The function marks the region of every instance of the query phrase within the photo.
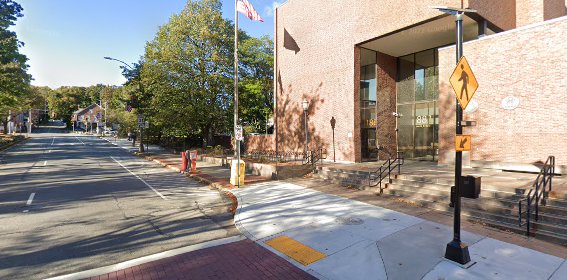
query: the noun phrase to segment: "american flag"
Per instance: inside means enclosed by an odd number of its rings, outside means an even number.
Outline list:
[[[249,2],[248,0],[238,0],[237,5],[237,11],[247,16],[251,20],[263,22],[263,21],[259,14]]]

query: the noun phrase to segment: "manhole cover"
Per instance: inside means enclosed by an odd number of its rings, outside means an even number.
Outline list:
[[[364,221],[362,219],[354,217],[337,217],[335,221],[339,224],[348,225],[359,225],[364,223]]]

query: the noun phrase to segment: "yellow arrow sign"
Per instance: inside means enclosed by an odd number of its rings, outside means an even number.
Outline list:
[[[469,103],[478,87],[478,83],[465,57],[463,55],[454,70],[450,78],[450,83],[452,86],[462,109],[465,110],[468,104]]]
[[[455,148],[457,152],[468,151],[472,150],[471,149],[471,137],[472,139],[471,135],[455,135]]]

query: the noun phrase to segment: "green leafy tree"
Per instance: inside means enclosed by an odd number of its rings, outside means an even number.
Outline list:
[[[22,103],[30,92],[28,87],[32,76],[27,73],[28,68],[27,61],[27,57],[19,52],[19,48],[23,46],[22,42],[18,40],[15,32],[8,30],[10,26],[14,25],[17,18],[22,17],[23,8],[17,3],[11,0],[0,0],[0,109],[4,112],[9,109],[23,107]]]
[[[266,128],[266,122],[273,114],[273,97],[273,43],[271,39],[266,36],[259,38],[250,37],[244,34],[244,39],[239,45],[239,66],[240,70],[239,95],[239,112],[241,120],[250,127],[248,131],[257,132],[264,132]]]
[[[145,92],[151,92],[152,123],[162,128],[170,135],[185,136],[198,136],[204,139],[203,146],[210,144],[214,133],[226,131],[230,118],[232,62],[231,57],[231,26],[221,15],[221,2],[217,0],[205,0],[201,1],[189,1],[181,13],[171,17],[169,22],[160,28],[155,38],[146,45],[145,61],[142,66],[142,80]]]

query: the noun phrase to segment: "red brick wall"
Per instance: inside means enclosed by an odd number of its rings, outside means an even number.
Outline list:
[[[245,140],[247,151],[275,151],[275,135],[271,134],[267,135],[253,135],[247,136]]]
[[[548,20],[563,16],[567,14],[567,1],[563,0],[516,0],[516,12],[517,10],[516,23],[517,27],[519,27],[544,21],[544,20]]]
[[[396,153],[397,141],[395,132],[396,126],[395,119],[391,113],[396,112],[396,76],[397,62],[396,58],[382,53],[377,53],[377,124],[377,142],[384,150],[379,153],[379,159],[385,159]]]
[[[567,15],[566,0],[546,0],[544,3],[544,12],[543,16],[544,20],[548,20]]]
[[[276,46],[277,64],[276,72],[277,116],[278,149],[303,151],[304,142],[303,112],[300,104],[305,96],[310,102],[309,117],[310,142],[314,145],[332,149],[332,130],[329,122],[332,116],[336,119],[335,140],[337,161],[360,161],[360,116],[358,96],[358,52],[355,45],[364,41],[440,15],[441,14],[429,7],[436,5],[460,6],[460,0],[430,0],[417,2],[413,1],[362,0],[338,1],[316,0],[290,0],[277,9],[276,18]],[[284,28],[299,46],[299,52],[284,48]]]
[[[477,10],[477,13],[490,22],[504,30],[508,30],[512,29],[516,27],[516,0],[499,0],[495,1],[477,0],[468,0],[469,8]]]
[[[472,134],[472,151],[470,155],[473,161],[491,161],[521,163],[531,163],[546,159],[547,155],[555,155],[557,165],[567,165],[567,150],[564,146],[567,141],[567,103],[565,99],[567,92],[567,49],[564,42],[567,37],[567,17],[562,18],[490,36],[464,44],[464,52],[479,83],[479,87],[473,98],[479,105],[478,110],[471,114],[465,113],[463,119],[477,121],[477,126],[463,129],[464,134]],[[455,95],[447,82],[455,66],[454,46],[439,50],[439,75],[440,91],[439,103],[440,115],[440,163],[450,162],[454,159]],[[515,110],[504,110],[500,104],[507,95],[519,98],[520,103]]]

